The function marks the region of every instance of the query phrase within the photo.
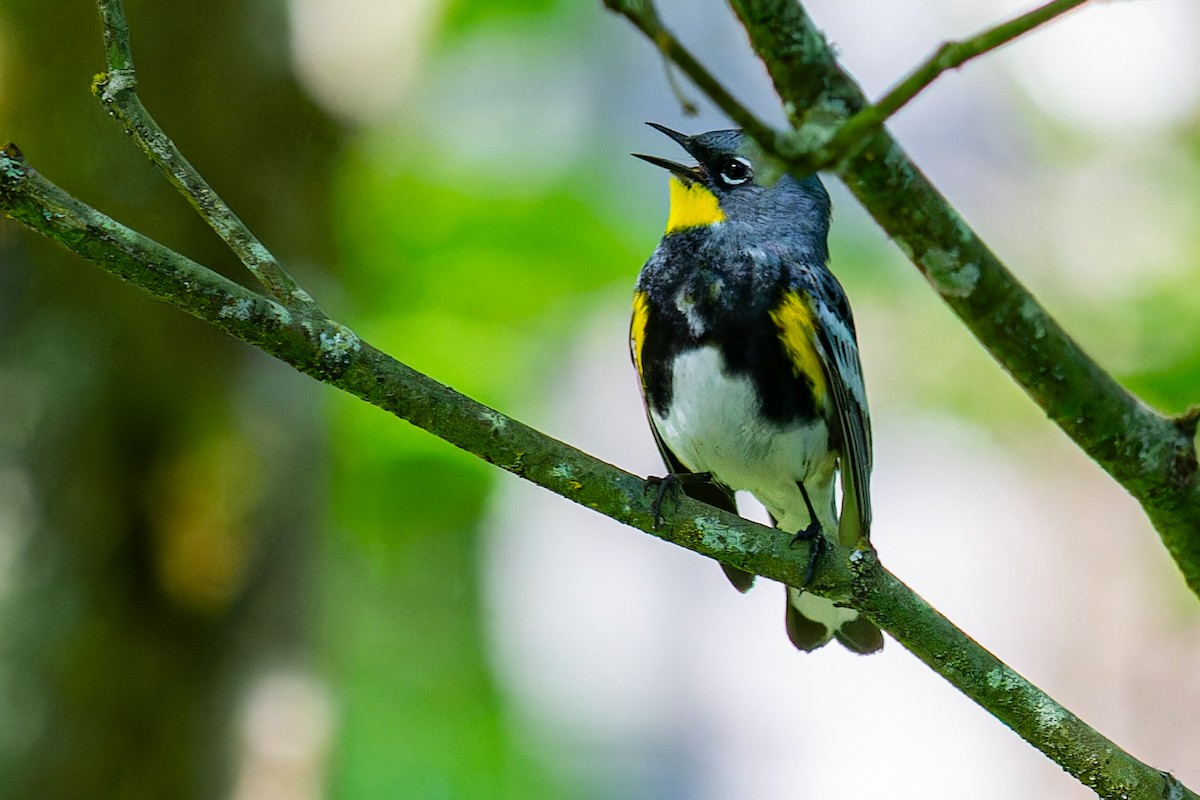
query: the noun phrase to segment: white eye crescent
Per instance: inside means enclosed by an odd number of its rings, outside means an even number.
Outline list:
[[[750,181],[753,177],[753,170],[749,161],[741,157],[731,157],[722,162],[719,173],[720,180],[728,186],[736,186]]]

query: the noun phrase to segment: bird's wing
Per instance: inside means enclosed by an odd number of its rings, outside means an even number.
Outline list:
[[[810,295],[815,342],[834,409],[835,437],[841,444],[843,500],[839,524],[839,539],[848,546],[854,546],[859,540],[868,538],[871,522],[869,484],[872,465],[872,437],[861,364],[852,314],[844,291],[834,276],[827,269],[807,268],[800,271],[800,281],[797,289]]]

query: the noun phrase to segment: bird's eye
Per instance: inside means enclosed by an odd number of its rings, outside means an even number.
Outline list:
[[[719,176],[722,182],[730,186],[740,185],[750,180],[753,176],[753,171],[749,162],[745,158],[733,157],[723,162],[720,168]]]

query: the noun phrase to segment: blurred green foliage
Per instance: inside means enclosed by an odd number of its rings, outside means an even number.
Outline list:
[[[325,619],[331,672],[337,676],[342,713],[334,796],[367,797],[396,793],[411,797],[538,798],[585,796],[584,789],[553,768],[553,753],[533,753],[492,680],[482,623],[477,528],[497,472],[473,458],[349,398],[330,398],[331,436],[336,443],[332,481],[334,535],[326,545],[329,574]],[[531,188],[519,170],[493,168],[469,152],[458,158],[437,137],[435,126],[401,122],[362,132],[351,140],[339,164],[333,207],[342,269],[340,287],[358,333],[414,367],[480,400],[536,424],[537,400],[561,363],[562,342],[601,289],[629,281],[644,254],[606,215],[607,187],[593,165],[606,156],[592,140],[550,176],[540,175]],[[531,51],[587,33],[527,18],[550,3],[455,3],[449,7],[437,42],[443,47],[523,18],[518,40]],[[434,51],[426,81],[455,81],[455,62]],[[536,104],[536,97],[512,86],[512,104]],[[421,109],[409,105],[399,115],[421,118]]]

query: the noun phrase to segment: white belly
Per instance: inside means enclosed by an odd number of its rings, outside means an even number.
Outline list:
[[[754,385],[747,376],[730,376],[723,368],[723,360],[717,348],[709,346],[681,355],[674,364],[672,402],[667,416],[652,415],[656,429],[666,445],[687,468],[695,472],[708,472],[734,490],[748,490],[771,512],[782,529],[793,533],[809,524],[809,517],[796,482],[803,481],[823,525],[832,532],[834,458],[828,451],[828,430],[823,421],[783,426],[766,421],[761,415]]]

